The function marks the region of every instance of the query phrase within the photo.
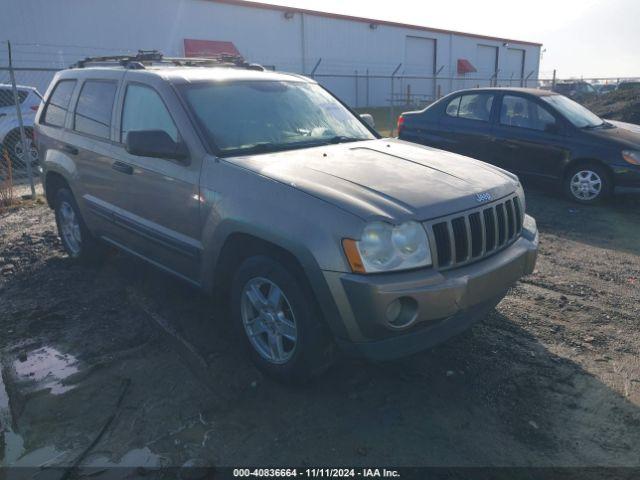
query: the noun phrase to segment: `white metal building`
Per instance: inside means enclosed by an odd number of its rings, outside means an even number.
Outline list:
[[[250,61],[280,70],[312,75],[353,107],[385,105],[391,96],[391,75],[395,72],[393,96],[410,95],[429,99],[459,88],[493,84],[519,86],[525,84],[534,85],[539,71],[540,44],[356,17],[291,8],[240,0],[108,0],[98,1],[76,0],[12,0],[5,5],[0,20],[0,40],[10,40],[14,46],[15,65],[65,67],[85,56],[115,54],[143,49],[156,49],[173,56],[204,56],[214,53],[239,53]]]

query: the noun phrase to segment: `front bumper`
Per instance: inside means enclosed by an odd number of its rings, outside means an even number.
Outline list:
[[[615,192],[617,193],[640,192],[640,166],[626,164],[624,165],[617,165],[612,167],[614,175]]]
[[[474,322],[484,317],[504,296],[510,287],[522,276],[533,272],[537,258],[538,234],[534,219],[527,217],[522,236],[508,248],[476,263],[452,270],[441,272],[432,269],[379,275],[360,275],[325,272],[326,279],[348,333],[348,338],[337,339],[343,349],[373,359],[389,359],[411,354],[435,345],[466,329]],[[390,304],[398,299],[405,299],[404,304],[410,306],[414,321],[407,328],[396,328],[388,322],[387,311]]]

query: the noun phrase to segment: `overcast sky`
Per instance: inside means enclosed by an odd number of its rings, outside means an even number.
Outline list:
[[[541,76],[551,76],[551,72],[556,68],[560,77],[579,76],[592,77],[640,76],[640,0],[531,0],[526,2],[518,0],[332,0],[263,0],[269,3],[312,9],[448,29],[543,43],[546,50],[542,55]]]

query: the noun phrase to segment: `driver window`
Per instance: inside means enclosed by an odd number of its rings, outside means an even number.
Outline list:
[[[123,107],[121,133],[121,142],[126,142],[126,134],[130,131],[153,130],[159,130],[164,131],[177,143],[179,139],[178,131],[164,103],[156,91],[151,88],[142,85],[130,84],[127,88]]]
[[[503,98],[500,117],[500,123],[506,126],[530,129],[542,131],[551,131],[556,124],[556,119],[545,109],[536,103],[523,97],[510,95],[505,95]]]

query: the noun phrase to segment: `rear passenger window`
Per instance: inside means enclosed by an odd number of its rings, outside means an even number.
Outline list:
[[[50,97],[44,112],[43,119],[43,123],[54,126],[63,127],[65,123],[66,114],[68,110],[72,94],[76,84],[76,80],[61,80],[55,87]]]
[[[164,103],[156,91],[149,87],[134,84],[130,84],[127,89],[123,108],[122,119],[121,142],[125,143],[127,133],[131,131],[157,130],[164,131],[176,142],[178,141],[178,131]]]
[[[8,88],[0,88],[0,108],[9,107],[15,104],[14,103],[14,102],[12,90]]]
[[[13,90],[9,88],[0,88],[0,108],[6,107],[15,106],[14,98],[13,94]],[[18,90],[18,95],[19,103],[23,103],[27,97],[29,92],[24,90]]]
[[[74,118],[74,129],[79,132],[107,139],[110,138],[111,117],[117,86],[116,82],[93,80],[84,82],[77,103]]]
[[[494,94],[484,93],[480,93],[474,94],[463,95],[451,101],[447,107],[446,114],[452,117],[489,122],[494,98]]]

